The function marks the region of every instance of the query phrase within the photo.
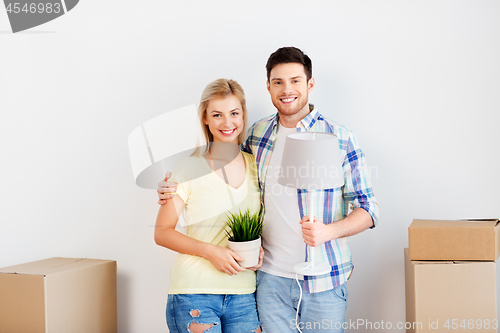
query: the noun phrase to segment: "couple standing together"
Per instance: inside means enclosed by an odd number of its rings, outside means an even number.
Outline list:
[[[346,238],[376,225],[378,218],[378,204],[373,194],[364,157],[353,132],[338,124],[323,117],[313,105],[308,103],[308,95],[315,86],[310,58],[296,47],[283,47],[270,55],[267,64],[267,89],[278,112],[255,123],[245,136],[247,118],[244,92],[240,85],[233,80],[219,79],[209,84],[203,92],[199,108],[199,116],[207,141],[215,143],[176,164],[169,182],[161,182],[158,191],[161,205],[156,222],[155,243],[180,253],[172,269],[167,306],[167,322],[170,332],[222,332],[226,333],[263,332],[267,333],[298,332],[297,326],[304,332],[343,332],[347,303],[346,283],[354,268]],[[341,188],[316,191],[314,224],[309,219],[305,191],[287,188],[277,183],[286,136],[292,133],[306,131],[334,133],[339,139],[344,180],[345,184]],[[249,211],[258,212],[262,205],[264,213],[263,247],[258,265],[247,270],[236,263],[242,259],[227,247],[224,221],[228,212]],[[297,308],[301,292],[295,280],[294,265],[307,260],[310,254],[307,245],[315,248],[315,260],[327,262],[332,268],[328,274],[319,276],[299,276],[301,288],[305,291],[298,310]],[[241,147],[236,154],[216,150],[216,143],[234,143]],[[184,211],[187,227],[185,235],[175,230],[179,217]],[[228,208],[222,199],[229,191],[235,204]],[[200,178],[193,175],[204,169],[207,175]],[[225,163],[225,168],[214,168],[214,162]]]

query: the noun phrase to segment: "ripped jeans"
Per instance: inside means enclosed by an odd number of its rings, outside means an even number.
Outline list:
[[[243,333],[260,332],[259,324],[256,307],[255,293],[238,295],[232,294],[178,294],[168,295],[167,308],[166,313],[167,323],[170,333],[195,333],[199,332],[216,333]]]

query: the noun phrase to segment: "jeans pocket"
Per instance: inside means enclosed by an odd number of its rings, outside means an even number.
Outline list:
[[[339,298],[345,301],[347,301],[348,295],[347,286],[346,288],[346,283],[336,287],[333,289],[333,293]]]

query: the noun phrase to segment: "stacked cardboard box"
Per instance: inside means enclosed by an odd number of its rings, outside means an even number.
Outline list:
[[[409,249],[405,249],[406,303],[406,333],[441,332],[445,331],[456,332],[497,332],[499,325],[497,315],[495,261],[500,253],[500,222],[496,219],[486,220],[449,221],[414,220],[409,228]]]
[[[116,261],[88,259],[53,258],[0,269],[0,332],[13,333],[57,333],[80,332],[105,333],[117,332]]]

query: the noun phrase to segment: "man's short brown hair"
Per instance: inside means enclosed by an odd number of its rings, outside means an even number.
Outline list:
[[[306,74],[307,82],[312,76],[312,62],[310,58],[299,49],[295,47],[282,47],[270,55],[266,65],[267,75],[268,82],[270,79],[270,73],[273,68],[278,65],[284,63],[299,63],[303,65]]]

